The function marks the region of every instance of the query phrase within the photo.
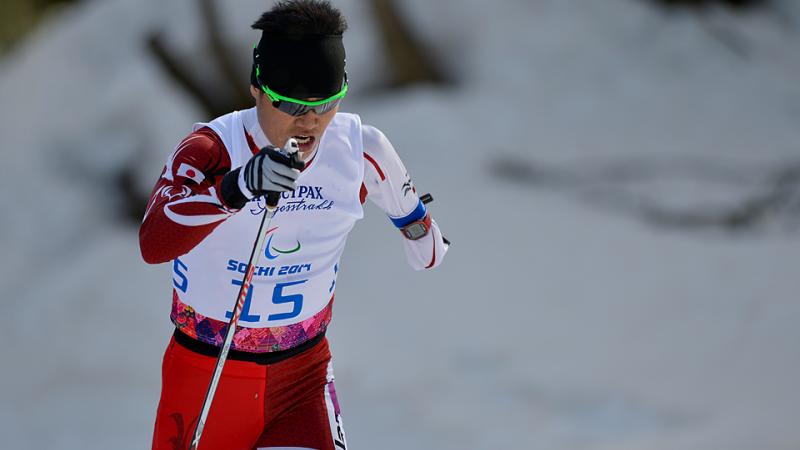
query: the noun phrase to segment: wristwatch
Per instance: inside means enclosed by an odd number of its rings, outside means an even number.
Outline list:
[[[431,219],[428,213],[424,218],[413,222],[402,227],[401,231],[406,238],[410,240],[417,240],[427,235],[431,227]]]

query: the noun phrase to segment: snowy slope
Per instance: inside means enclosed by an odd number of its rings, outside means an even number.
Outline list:
[[[404,10],[450,68],[459,69],[461,82],[456,89],[419,88],[378,96],[354,93],[345,106],[383,130],[398,148],[420,191],[434,193],[433,212],[454,247],[442,268],[421,274],[406,268],[397,233],[374,207],[351,235],[339,281],[331,340],[350,447],[392,449],[793,449],[800,446],[796,417],[800,373],[797,239],[778,217],[769,229],[746,233],[654,227],[634,215],[602,205],[589,187],[537,188],[501,180],[487,168],[499,157],[583,171],[636,159],[652,162],[695,161],[756,171],[798,162],[800,103],[798,29],[768,14],[739,18],[713,12],[701,22],[686,13],[667,16],[634,0],[505,2],[432,2],[403,1]],[[4,185],[2,229],[4,306],[0,322],[5,367],[0,395],[0,429],[6,449],[146,449],[159,392],[160,357],[169,336],[169,268],[141,263],[134,229],[117,222],[107,174],[134,163],[145,187],[154,181],[165,156],[200,115],[144,54],[138,39],[150,28],[166,24],[177,46],[191,50],[198,26],[195,19],[168,21],[178,12],[188,13],[188,1],[152,2],[88,2],[61,14],[0,66]],[[751,188],[677,179],[622,187],[670,204],[694,206],[699,200],[740,198]],[[354,80],[375,81],[381,74],[373,27],[359,2],[341,2],[350,19],[348,63]],[[263,5],[242,1],[224,17],[233,37],[245,48],[253,38],[245,29]],[[713,25],[746,50],[743,56],[708,31]],[[781,5],[795,22],[800,16],[792,1]]]

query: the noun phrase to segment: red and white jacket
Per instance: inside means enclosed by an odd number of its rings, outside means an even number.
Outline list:
[[[225,205],[220,195],[220,184],[223,176],[233,169],[230,158],[220,138],[209,127],[204,127],[186,136],[169,157],[151,194],[139,233],[142,256],[146,262],[153,264],[170,261],[186,253],[211,234],[218,225],[238,211]],[[416,189],[404,165],[387,137],[375,127],[363,124],[364,174],[360,193],[362,204],[367,198],[392,219],[402,219],[413,213],[419,205]],[[448,248],[436,223],[432,219],[431,230],[427,236],[415,241],[402,239],[409,265],[417,270],[433,268],[440,264]],[[269,143],[255,118],[255,109],[244,111],[247,138],[254,154]]]

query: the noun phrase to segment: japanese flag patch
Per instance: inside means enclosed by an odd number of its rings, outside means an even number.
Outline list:
[[[176,176],[182,177],[193,180],[195,183],[200,184],[205,178],[204,174],[201,171],[190,165],[182,162],[177,171]]]

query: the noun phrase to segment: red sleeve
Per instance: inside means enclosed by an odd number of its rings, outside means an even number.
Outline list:
[[[186,137],[178,146],[168,160],[152,192],[139,233],[140,248],[144,261],[153,264],[169,261],[187,253],[205,238],[223,221],[237,211],[223,204],[220,192],[220,184],[224,175],[231,170],[230,157],[219,137],[208,128],[202,128]]]

